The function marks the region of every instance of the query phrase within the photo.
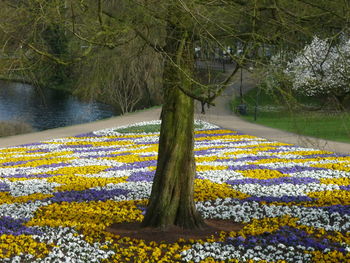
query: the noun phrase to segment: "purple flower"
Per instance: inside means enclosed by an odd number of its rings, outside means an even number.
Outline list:
[[[284,174],[288,174],[292,173],[308,171],[314,171],[327,170],[324,168],[313,167],[305,166],[298,166],[298,165],[291,167],[286,167],[274,169]]]
[[[256,169],[266,169],[266,167],[261,166],[252,164],[250,165],[244,165],[230,166],[229,165],[228,170],[231,170],[242,171]]]
[[[244,179],[232,180],[227,181],[226,183],[233,185],[244,184],[258,184],[266,186],[276,185],[283,184],[292,184],[296,185],[314,183],[319,183],[319,181],[320,180],[307,177],[302,178],[288,177],[278,177],[280,178],[262,179],[248,178]]]
[[[246,143],[246,141],[242,140],[240,141],[231,141],[219,142],[215,142],[216,147],[217,146],[222,145],[229,145],[228,147],[234,148],[236,146],[243,143]],[[210,140],[203,140],[201,141],[196,141],[195,144],[198,148],[198,146],[204,146],[211,145],[214,143]],[[222,149],[221,147],[220,149]]]
[[[121,137],[117,137],[115,138],[109,138],[104,141],[105,142],[110,142],[121,141],[125,141],[132,140],[132,138],[125,138]]]
[[[310,153],[312,154],[303,155],[305,159],[306,158],[317,158],[332,157],[346,157],[346,155],[337,154],[337,153],[321,154],[314,154]]]
[[[28,227],[27,227],[22,224],[29,220],[23,219],[14,219],[10,217],[0,217],[0,235],[4,234],[13,235],[23,235],[21,234],[28,235],[35,235],[40,234],[42,233],[34,228]]]
[[[127,180],[128,181],[134,181],[132,182],[143,181],[152,182],[155,174],[155,171],[148,171],[144,172],[140,171],[141,172],[136,172],[131,175]]]
[[[239,162],[244,161],[254,161],[268,159],[278,159],[281,157],[275,156],[246,156],[248,157],[244,157],[235,159],[233,160]]]
[[[137,208],[141,210],[142,211],[142,215],[145,215],[147,210],[147,207],[138,205]]]
[[[30,161],[31,160],[26,160],[28,161],[23,161],[11,162],[7,162],[0,164],[3,166],[12,166],[24,164]]]
[[[31,175],[25,174],[11,174],[13,175],[9,175],[2,177],[5,178],[28,178],[32,179],[37,178],[44,178],[56,176],[52,174],[29,174]]]
[[[81,145],[63,145],[58,148],[61,149],[72,149],[70,148],[75,149],[82,148],[91,147],[94,145],[90,144],[83,144]]]
[[[243,242],[245,241],[245,238],[241,236],[238,236],[237,239],[238,241]]]
[[[350,191],[350,185],[345,185],[347,186],[340,186],[340,189],[343,190]]]
[[[271,245],[277,245],[282,243],[287,246],[291,246],[298,250],[297,246],[311,247],[317,250],[322,251],[326,248],[333,250],[344,251],[344,247],[338,243],[329,240],[325,238],[320,240],[309,236],[305,231],[295,228],[287,226],[282,226],[279,230],[272,232],[264,232],[263,234],[256,236],[249,236],[245,239],[240,236],[236,238],[228,238],[225,243],[230,244],[236,246],[242,245],[246,248],[253,248],[256,246],[260,246],[265,247]]]
[[[275,197],[263,196],[259,197],[253,196],[245,199],[243,200],[246,201],[265,202],[270,203],[272,202],[289,203],[308,202],[315,201],[315,199],[305,196],[289,196]]]
[[[317,206],[313,207],[321,210],[326,211],[329,213],[339,213],[341,215],[346,215],[344,214],[350,215],[350,205],[341,205],[337,204],[339,205],[334,205],[322,207],[315,207]]]
[[[19,147],[25,147],[36,146],[43,145],[46,143],[42,143],[38,142],[37,143],[33,143],[23,144],[19,145]]]
[[[0,182],[0,192],[5,192],[10,191],[10,189],[8,185],[8,184]]]
[[[112,154],[96,155],[92,155],[84,156],[84,158],[106,158],[119,156],[128,155],[131,153],[121,153],[119,154]]]

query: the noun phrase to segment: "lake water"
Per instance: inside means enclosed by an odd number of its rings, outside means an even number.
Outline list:
[[[13,120],[26,122],[32,125],[33,128],[39,131],[54,128],[90,122],[118,115],[112,106],[96,102],[84,102],[71,95],[61,91],[46,89],[38,90],[29,85],[14,83],[0,82],[0,120]]]

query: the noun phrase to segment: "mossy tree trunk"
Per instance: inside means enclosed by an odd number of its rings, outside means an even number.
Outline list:
[[[193,73],[194,61],[194,49],[192,40],[187,33],[173,25],[169,25],[167,31],[167,39],[165,50],[168,56],[164,66],[164,95],[165,101],[162,111],[162,122],[161,126],[158,156],[158,162],[151,195],[147,211],[143,222],[143,226],[148,227],[158,227],[164,229],[170,226],[178,226],[189,229],[197,229],[204,226],[204,222],[196,210],[194,200],[193,191],[195,172],[195,163],[193,150],[194,146],[194,99],[184,94],[182,90],[190,90],[192,85],[188,75]]]

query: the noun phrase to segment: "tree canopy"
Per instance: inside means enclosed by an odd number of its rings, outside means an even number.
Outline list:
[[[15,54],[8,65],[12,72],[39,72],[46,69],[45,63],[66,68],[90,58],[101,49],[110,50],[120,50],[120,53],[111,53],[116,60],[118,56],[123,57],[122,49],[133,46],[133,56],[141,55],[149,51],[160,58],[163,93],[164,99],[159,147],[158,163],[151,196],[143,225],[164,228],[174,225],[186,228],[200,228],[204,226],[203,220],[196,211],[193,196],[193,183],[195,172],[193,128],[194,114],[194,99],[209,105],[214,105],[214,100],[226,88],[239,68],[248,68],[265,62],[264,48],[268,48],[274,51],[284,48],[299,48],[315,34],[336,35],[349,25],[349,3],[345,0],[328,1],[324,0],[174,0],[165,1],[147,0],[116,0],[112,1],[94,0],[54,0],[50,1],[42,0],[12,1],[6,0],[1,2],[1,16],[0,29],[2,33],[3,53]],[[236,66],[224,82],[206,86],[197,79],[196,74],[194,50],[196,46],[224,49],[227,45],[240,46],[243,52],[229,54]]]

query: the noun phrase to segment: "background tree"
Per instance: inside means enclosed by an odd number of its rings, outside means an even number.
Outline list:
[[[93,54],[80,63],[77,63],[74,72],[77,82],[75,86],[74,93],[80,97],[89,100],[98,99],[107,103],[114,105],[120,113],[124,114],[133,111],[135,107],[146,106],[150,107],[161,102],[161,65],[162,61],[160,56],[155,54],[152,49],[140,45],[145,45],[138,40],[134,40],[129,43],[113,49],[107,49],[95,46]]]
[[[153,54],[146,47],[142,40],[136,38],[134,33],[129,31],[122,34],[117,33],[121,26],[111,33],[107,25],[102,29],[97,18],[98,7],[95,1],[66,1],[1,1],[1,5],[4,19],[0,22],[2,50],[2,69],[0,69],[0,75],[2,79],[28,83],[36,87],[64,89],[77,95],[83,99],[94,99],[114,105],[122,113],[132,111],[136,105],[140,107],[144,105],[150,106],[160,103],[161,99],[160,87],[161,83],[161,65],[160,57]],[[104,8],[119,15],[117,5],[110,3],[105,3]],[[85,25],[89,25],[89,34],[81,34],[86,30]]]
[[[326,27],[338,32],[344,22],[343,7],[347,5],[347,1],[339,0],[330,2],[325,0],[314,1],[310,0],[253,0],[249,1],[239,0],[224,1],[218,0],[172,0],[166,1],[144,0],[117,0],[113,1],[71,0],[66,2],[70,8],[63,12],[49,12],[62,4],[56,1],[35,1],[31,0],[27,2],[39,3],[43,6],[48,6],[47,10],[42,8],[39,17],[50,20],[54,17],[69,35],[75,38],[74,47],[87,46],[87,53],[76,48],[70,59],[61,58],[50,53],[45,45],[40,51],[35,39],[26,39],[25,44],[28,50],[63,65],[67,65],[76,62],[93,53],[97,46],[108,49],[116,49],[129,44],[135,37],[161,58],[164,101],[162,112],[162,122],[160,136],[158,162],[151,195],[143,225],[164,228],[175,225],[185,228],[200,228],[205,225],[201,217],[196,211],[193,196],[193,182],[195,174],[193,122],[194,118],[194,100],[199,101],[204,104],[213,105],[215,99],[227,87],[239,68],[248,68],[264,63],[262,48],[266,46],[279,47],[293,47],[310,38],[315,30]],[[204,85],[196,77],[194,47],[199,43],[211,43],[223,50],[229,41],[235,44],[239,43],[242,48],[241,56],[230,55],[236,66],[226,80],[215,85]],[[6,32],[7,36],[16,42],[19,38],[14,36],[14,32]]]
[[[290,77],[292,84],[292,88],[297,91],[308,96],[326,95],[334,97],[339,104],[341,108],[344,108],[343,102],[345,98],[350,92],[350,73],[349,69],[350,59],[350,40],[342,35],[339,43],[339,39],[321,39],[317,37],[314,37],[311,43],[305,46],[303,50],[298,53],[287,66],[285,70],[285,74]]]
[[[70,74],[71,70],[69,63],[60,63],[72,59],[69,43],[69,37],[66,33],[60,18],[65,9],[63,2],[55,1],[1,1],[1,20],[0,25],[1,35],[0,40],[2,48],[1,53],[7,58],[0,73],[2,78],[12,80],[29,83],[39,87],[62,87],[63,83],[67,86],[71,78]]]

